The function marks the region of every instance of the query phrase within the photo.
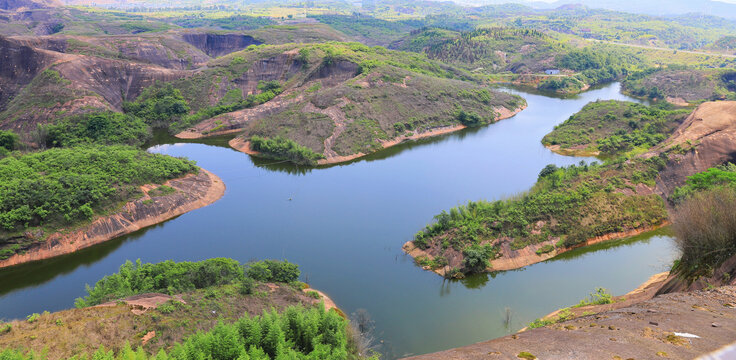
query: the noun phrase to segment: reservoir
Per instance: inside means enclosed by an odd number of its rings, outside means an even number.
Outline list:
[[[614,83],[573,97],[562,98],[505,89],[525,97],[529,107],[516,116],[491,125],[390,148],[350,163],[320,168],[306,168],[272,160],[256,159],[227,147],[227,139],[206,139],[197,143],[185,142],[160,134],[148,151],[191,158],[200,166],[218,175],[228,187],[222,200],[166,222],[74,254],[0,271],[0,319],[23,318],[32,312],[54,311],[72,307],[75,298],[85,295],[85,284],[93,285],[102,276],[115,272],[124,261],[200,260],[213,257],[229,257],[242,261],[268,258],[285,259],[300,265],[303,281],[326,293],[348,314],[364,308],[375,323],[375,335],[387,359],[448,349],[494,338],[519,330],[531,321],[561,307],[572,305],[600,286],[618,295],[632,290],[655,273],[668,270],[677,254],[666,230],[570,252],[552,260],[515,271],[474,276],[458,281],[449,281],[418,267],[400,248],[441,211],[472,200],[505,198],[524,192],[534,184],[541,169],[548,164],[562,166],[596,159],[556,155],[541,145],[540,138],[591,101],[612,99],[636,101],[620,93],[620,84]],[[512,316],[508,326],[503,322],[507,310]]]

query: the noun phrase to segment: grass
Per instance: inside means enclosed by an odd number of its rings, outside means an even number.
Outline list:
[[[572,307],[581,307],[594,305],[598,305],[609,304],[613,303],[613,297],[606,289],[602,288],[597,288],[595,292],[591,293],[587,298],[583,299],[577,304]]]
[[[564,308],[559,311],[556,317],[550,318],[544,318],[535,320],[531,323],[526,326],[531,329],[532,329],[546,326],[573,319],[575,316],[569,308]]]

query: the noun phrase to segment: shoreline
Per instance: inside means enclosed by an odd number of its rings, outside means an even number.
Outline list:
[[[590,157],[596,157],[601,155],[600,151],[594,151],[582,149],[568,148],[563,148],[559,145],[547,145],[543,144],[544,147],[553,152],[560,155],[567,156]]]
[[[383,150],[400,144],[404,142],[424,139],[456,132],[467,128],[467,126],[459,124],[436,128],[425,132],[415,134],[408,136],[404,135],[388,140],[380,141]],[[366,153],[359,152],[355,154],[340,156],[327,157],[318,161],[316,165],[332,165],[351,161],[369,155],[376,152]],[[237,137],[227,142],[235,150],[257,157],[260,153],[250,148],[250,142],[239,137]],[[509,110],[503,107],[493,109],[498,112],[500,116],[488,125],[491,125],[499,121],[513,117],[522,111],[527,108],[527,103],[514,110]]]
[[[45,241],[33,245],[31,249],[23,254],[15,254],[7,259],[0,261],[0,269],[69,254],[119,237],[168,220],[183,214],[209,205],[220,199],[224,194],[226,188],[224,182],[214,174],[204,169],[200,168],[199,174],[190,174],[180,178],[170,180],[163,184],[178,190],[174,193],[154,198],[148,197],[148,192],[159,185],[145,185],[141,187],[145,195],[138,199],[126,203],[120,210],[113,214],[99,217],[89,224],[68,232],[63,229],[49,235]]]
[[[515,270],[551,259],[570,251],[576,249],[610,241],[625,239],[662,228],[670,224],[670,222],[666,220],[658,225],[650,226],[619,232],[607,234],[587,239],[586,241],[569,248],[559,248],[547,253],[537,255],[536,251],[540,249],[547,244],[554,244],[555,240],[548,241],[536,244],[530,245],[522,249],[511,251],[511,257],[503,257],[490,260],[490,267],[486,268],[485,273],[491,272]],[[413,245],[413,241],[408,241],[402,247],[403,251],[415,259],[421,256],[425,256],[432,260],[435,257]],[[451,270],[448,265],[442,268],[435,269],[423,268],[426,270],[431,271],[443,277]]]

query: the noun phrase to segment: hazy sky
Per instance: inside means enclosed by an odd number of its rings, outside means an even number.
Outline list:
[[[716,1],[728,3],[731,3],[736,4],[736,0],[713,0]],[[555,2],[559,0],[525,0],[530,2],[534,1],[545,2]],[[571,3],[575,1],[573,0],[569,1],[571,2]],[[647,0],[643,0],[645,1]]]

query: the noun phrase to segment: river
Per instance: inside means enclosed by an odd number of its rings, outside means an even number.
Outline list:
[[[432,352],[503,336],[558,308],[576,303],[597,287],[606,287],[615,295],[631,291],[653,274],[666,270],[677,255],[665,230],[569,253],[559,258],[516,271],[470,277],[462,281],[449,281],[414,265],[411,258],[403,254],[400,247],[439,212],[470,200],[499,199],[526,191],[533,185],[540,170],[547,164],[566,165],[595,159],[556,155],[542,146],[539,139],[586,104],[597,99],[634,100],[620,93],[620,84],[614,83],[573,97],[559,98],[506,89],[527,98],[528,108],[516,116],[492,125],[391,148],[351,163],[322,168],[305,168],[254,158],[226,147],[226,139],[213,139],[198,143],[181,143],[163,135],[149,151],[177,156],[186,156],[221,177],[228,187],[223,198],[214,204],[144,230],[71,255],[0,271],[0,318],[11,319],[46,310],[55,311],[73,306],[74,298],[85,295],[84,284],[92,284],[104,275],[112,273],[126,260],[140,259],[144,262],[198,260],[214,257],[230,257],[243,261],[266,258],[286,259],[301,265],[302,280],[327,293],[348,314],[364,308],[375,322],[381,351],[389,358]],[[507,307],[511,315],[511,325],[503,324]]]

